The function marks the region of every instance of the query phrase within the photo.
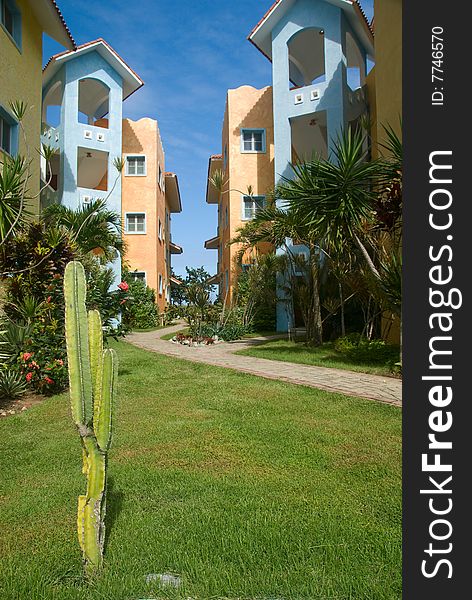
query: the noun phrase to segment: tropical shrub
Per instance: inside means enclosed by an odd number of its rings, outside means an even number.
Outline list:
[[[357,333],[353,333],[336,340],[334,346],[336,351],[352,361],[361,363],[365,362],[372,363],[392,363],[392,366],[398,359],[398,348],[388,344],[383,340],[379,339],[370,340]]]
[[[156,298],[154,290],[146,285],[143,281],[134,279],[130,277],[129,273],[125,273],[123,278],[127,288],[123,289],[129,295],[123,308],[123,325],[128,328],[143,329],[154,327],[158,327],[160,323],[158,306],[156,304]]]

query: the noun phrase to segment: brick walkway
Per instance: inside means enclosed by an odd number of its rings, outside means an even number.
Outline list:
[[[258,338],[203,347],[189,347],[160,339],[164,334],[180,331],[184,325],[181,324],[152,332],[133,333],[126,338],[128,342],[144,349],[181,359],[228,368],[263,377],[316,388],[348,395],[375,400],[398,406],[402,406],[402,385],[399,379],[330,368],[312,366],[238,355],[234,352],[262,343],[271,338]]]

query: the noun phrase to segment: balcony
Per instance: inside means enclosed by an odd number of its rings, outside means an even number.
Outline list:
[[[183,248],[173,242],[170,242],[169,244],[170,254],[173,255],[179,255],[183,253]]]
[[[205,249],[212,250],[218,250],[220,243],[220,238],[219,233],[218,235],[210,239],[205,241],[204,244]]]

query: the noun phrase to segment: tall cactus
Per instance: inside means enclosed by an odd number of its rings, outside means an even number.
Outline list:
[[[65,312],[65,324],[70,386],[70,395],[72,415],[80,435],[83,452],[83,472],[87,478],[86,494],[78,497],[78,517],[77,522],[79,542],[82,550],[85,570],[87,575],[93,575],[100,567],[102,562],[105,532],[106,486],[107,455],[111,440],[112,428],[112,412],[117,374],[117,360],[116,353],[110,349],[103,350],[102,324],[99,312],[94,310],[86,312],[86,284],[84,268],[80,262],[72,261],[66,266],[64,278]]]

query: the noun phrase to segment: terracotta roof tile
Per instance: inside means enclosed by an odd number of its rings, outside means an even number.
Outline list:
[[[55,0],[50,0],[51,3],[54,7],[60,19],[63,24],[68,36],[70,39],[73,45],[74,49],[77,47],[76,43],[73,37],[59,8]]]

